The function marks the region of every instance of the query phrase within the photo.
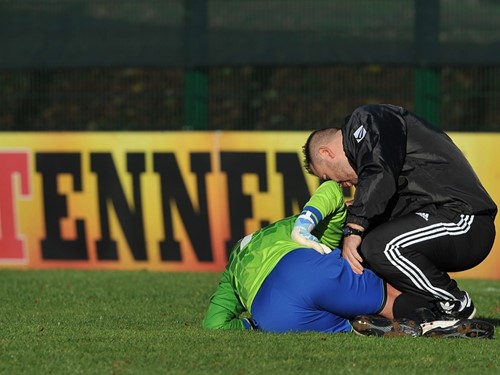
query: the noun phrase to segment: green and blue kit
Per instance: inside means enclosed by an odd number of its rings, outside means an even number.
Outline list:
[[[271,332],[309,331],[332,332],[348,332],[352,330],[348,319],[361,314],[377,314],[385,303],[385,283],[371,271],[367,269],[360,275],[354,273],[338,249],[346,216],[346,209],[343,194],[337,183],[328,181],[320,185],[303,209],[301,215],[307,215],[315,224],[312,234],[322,243],[335,250],[328,254],[322,254],[310,248],[305,248],[291,239],[291,233],[298,215],[291,216],[273,223],[241,239],[234,247],[215,293],[211,297],[203,326],[210,329],[255,328]]]

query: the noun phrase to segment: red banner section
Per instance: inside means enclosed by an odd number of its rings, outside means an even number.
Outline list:
[[[302,164],[301,148],[308,134],[303,132],[149,132],[145,133],[3,133],[0,144],[0,267],[33,268],[142,269],[158,271],[223,271],[231,246],[241,237],[268,223],[298,212],[319,183],[317,179],[305,173]],[[494,162],[500,134],[450,134],[465,153],[496,202],[500,196],[499,171]],[[499,244],[495,243],[494,249],[486,261],[475,269],[454,275],[459,278],[500,278],[500,271],[496,265],[500,257]]]

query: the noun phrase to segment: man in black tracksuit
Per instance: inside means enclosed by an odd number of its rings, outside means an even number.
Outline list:
[[[356,109],[346,120],[341,129],[330,128],[314,131],[303,148],[306,170],[324,180],[335,180],[343,187],[356,186],[354,198],[348,209],[347,223],[344,232],[343,255],[357,274],[363,272],[363,265],[371,268],[404,293],[395,301],[395,314],[405,316],[414,307],[421,306],[423,300],[434,305],[442,314],[458,318],[473,318],[476,310],[469,295],[458,288],[456,281],[450,278],[448,273],[470,269],[483,261],[491,250],[495,236],[494,218],[497,212],[497,206],[486,191],[463,154],[446,134],[426,121],[400,107],[392,105],[366,105]]]

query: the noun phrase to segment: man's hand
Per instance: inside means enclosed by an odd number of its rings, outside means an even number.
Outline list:
[[[353,271],[357,274],[362,274],[364,269],[361,264],[363,260],[359,254],[357,249],[361,243],[362,239],[360,236],[355,235],[351,235],[343,238],[342,255],[347,261],[350,265]]]
[[[291,237],[295,242],[306,247],[312,248],[321,254],[329,254],[332,250],[324,244],[320,243],[318,239],[314,235],[310,234],[308,230],[305,227],[296,225],[292,231]]]

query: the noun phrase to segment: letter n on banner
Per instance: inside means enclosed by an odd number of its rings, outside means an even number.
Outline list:
[[[21,234],[18,226],[19,220],[19,211],[16,202],[16,197],[29,198],[31,195],[31,184],[29,164],[29,151],[0,150],[0,263],[17,262],[27,261],[27,253],[25,250],[25,242]]]

